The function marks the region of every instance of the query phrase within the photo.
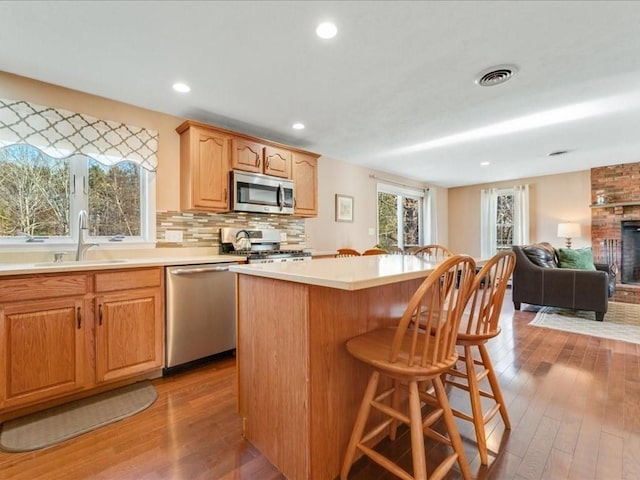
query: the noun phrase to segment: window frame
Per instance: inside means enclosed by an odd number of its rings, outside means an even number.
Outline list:
[[[420,246],[424,243],[425,233],[425,222],[426,194],[424,190],[408,188],[381,182],[378,182],[376,186],[376,240],[378,244],[380,240],[379,237],[380,232],[379,194],[384,193],[392,195],[396,195],[400,198],[410,198],[419,202],[420,207],[418,214],[418,241]],[[397,221],[397,228],[398,248],[405,249],[404,234],[404,230],[402,220],[403,216],[402,201],[398,201],[396,211]]]
[[[88,190],[84,191],[82,182],[88,182],[90,156],[82,154],[74,154],[65,158],[69,165],[68,169],[69,193],[69,235],[48,237],[36,242],[28,242],[26,238],[21,236],[9,237],[0,237],[0,250],[6,252],[26,252],[66,250],[76,248],[78,235],[78,217],[80,210],[88,210]],[[140,165],[136,165],[140,173],[140,236],[125,236],[122,240],[116,241],[111,240],[115,236],[87,236],[87,241],[98,244],[101,250],[110,250],[134,247],[139,248],[155,248],[156,242],[156,172],[148,170]],[[33,148],[43,151],[34,145],[28,145]]]

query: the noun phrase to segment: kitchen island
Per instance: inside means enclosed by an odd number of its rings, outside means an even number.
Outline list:
[[[329,480],[338,476],[345,451],[370,372],[369,368],[349,355],[344,344],[349,338],[376,328],[396,323],[412,295],[437,264],[411,255],[372,256],[320,259],[314,261],[234,266],[229,269],[237,273],[237,348],[239,411],[244,420],[244,434],[289,480]]]

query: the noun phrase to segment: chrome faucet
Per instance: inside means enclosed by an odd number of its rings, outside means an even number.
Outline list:
[[[86,252],[88,249],[94,246],[98,246],[98,243],[86,243],[86,233],[89,229],[88,224],[88,213],[84,210],[80,210],[78,218],[78,241],[76,257],[76,261],[80,261],[84,260]]]

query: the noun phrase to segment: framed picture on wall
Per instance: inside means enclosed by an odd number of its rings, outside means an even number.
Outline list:
[[[340,194],[335,194],[335,222],[353,222],[354,197]]]

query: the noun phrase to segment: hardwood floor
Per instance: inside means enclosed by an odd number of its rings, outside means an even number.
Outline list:
[[[607,480],[640,478],[640,345],[528,326],[535,313],[531,311],[514,312],[508,296],[503,309],[501,334],[488,344],[509,409],[512,431],[505,431],[498,414],[488,426],[489,467],[481,467],[473,439],[474,434],[470,423],[457,420],[474,477],[481,479],[580,479]],[[133,417],[42,451],[14,454],[0,453],[0,479],[193,480],[237,479],[272,480],[285,478],[258,451],[241,437],[242,423],[236,411],[235,358],[227,357],[193,370],[154,381],[160,397],[149,409]],[[361,460],[353,466],[350,478],[356,480],[390,480],[396,478],[367,460]],[[407,435],[402,435],[394,442],[383,441],[379,448],[389,452],[408,468],[411,459]],[[445,447],[427,441],[428,462],[441,457]],[[455,388],[451,393],[451,403],[463,409],[469,400]],[[448,479],[461,479],[457,470],[448,475]]]

